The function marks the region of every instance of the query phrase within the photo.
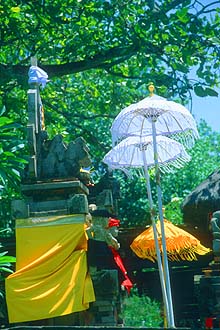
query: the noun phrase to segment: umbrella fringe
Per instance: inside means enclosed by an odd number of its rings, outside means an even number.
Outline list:
[[[173,159],[171,164],[168,162],[164,162],[163,164],[159,164],[159,167],[162,173],[173,173],[175,170],[180,168],[184,166],[187,161],[188,163],[191,159],[191,157],[187,154],[179,156],[175,159]]]
[[[183,168],[181,167],[185,166],[185,163],[190,161],[191,159],[192,158],[188,155],[189,156],[183,156],[174,160],[173,159],[171,165],[169,162],[161,164],[159,164],[159,169],[163,174],[168,173],[173,173],[178,169]],[[123,166],[119,166],[118,165],[117,170],[122,170],[129,179],[134,179],[137,175],[137,177],[141,177],[145,178],[145,173],[143,168],[138,168],[140,167],[134,168],[130,168]],[[114,169],[113,166],[112,169]]]
[[[167,252],[168,260],[171,261],[182,261],[180,260],[187,261],[194,261],[198,260],[196,254],[203,255],[204,255],[211,251],[212,250],[207,249],[206,251],[202,250],[192,249],[193,250],[181,251],[178,253],[175,251],[171,252]],[[152,250],[144,251],[140,249],[135,249],[135,251],[132,247],[132,249],[138,257],[139,257],[143,259],[147,259],[153,262],[156,262],[157,258],[157,257],[155,254],[155,250]]]
[[[205,247],[195,238],[191,235],[185,237],[176,235],[178,241],[175,240],[175,238],[168,238],[166,243],[167,247],[167,256],[170,261],[182,261],[180,260],[190,261],[197,260],[196,254],[200,255],[204,255],[212,251],[210,249]],[[141,246],[139,239],[135,239],[130,246],[133,252],[139,257],[143,259],[147,259],[154,262],[157,260],[155,249],[155,244],[154,240],[148,240],[146,237],[146,240],[141,242]],[[160,253],[162,253],[161,239],[159,239],[159,243]]]
[[[188,155],[184,156],[182,156],[176,159],[172,160],[172,163],[166,162],[162,164],[159,164],[159,168],[162,173],[174,173],[176,169],[178,169],[184,166],[187,161],[188,163],[191,159],[192,158]],[[140,167],[134,168],[130,168],[123,166],[118,166],[117,169],[123,171],[129,179],[133,179],[136,176],[145,178],[145,174],[144,169]],[[113,169],[114,169],[113,165],[112,168]]]
[[[117,169],[123,171],[129,179],[134,179],[136,177],[141,177],[145,178],[145,176],[144,169],[142,168],[129,168],[121,166],[119,167],[117,167]]]
[[[176,140],[184,145],[187,149],[191,149],[194,146],[195,142],[199,137],[199,135],[197,131],[195,130],[188,130],[181,133],[182,134],[175,133],[171,135],[170,136],[175,140]]]

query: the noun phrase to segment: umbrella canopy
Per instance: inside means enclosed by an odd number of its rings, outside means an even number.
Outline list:
[[[111,129],[112,139],[113,145],[125,138],[125,137],[135,135],[152,135],[152,121],[155,122],[156,131],[158,135],[172,135],[172,137],[178,140],[188,147],[192,146],[194,142],[199,136],[195,121],[191,114],[184,106],[180,104],[155,95],[147,97],[137,103],[132,104],[121,111],[113,122]]]
[[[196,254],[200,255],[204,255],[210,252],[211,250],[203,246],[198,239],[186,231],[176,226],[169,221],[164,218],[164,222],[165,230],[167,251],[168,259],[172,261],[176,261],[185,260],[190,261],[197,260]],[[155,247],[153,229],[151,225],[150,227],[135,238],[130,246],[133,252],[139,257],[143,259],[148,259],[154,262],[157,259]],[[156,225],[157,230],[159,238],[159,243],[160,249],[162,252],[161,235],[161,228],[159,220]]]
[[[109,151],[104,157],[103,162],[107,164],[110,168],[115,169],[127,169],[132,168],[139,169],[145,167],[145,158],[147,167],[154,166],[154,159],[153,140],[152,136],[146,136],[142,137],[138,136],[130,136],[123,140]],[[161,171],[167,172],[172,171],[174,167],[179,168],[183,166],[185,162],[190,161],[190,157],[185,150],[182,144],[176,141],[165,136],[160,136],[156,136],[158,157],[158,161],[160,166]]]
[[[151,192],[150,181],[147,167],[154,166],[155,162],[154,157],[154,142],[152,136],[130,136],[122,141],[106,154],[103,160],[110,168],[115,169],[127,170],[144,168],[144,171],[148,196],[151,212],[151,217],[153,232],[153,241],[154,251],[157,257],[158,266],[163,297],[168,322],[170,326],[174,326],[172,302],[170,295],[170,288],[166,290],[165,280],[160,253],[160,249],[157,234],[154,216],[153,203]],[[185,162],[190,160],[190,156],[186,152],[182,144],[167,137],[156,135],[156,141],[158,148],[157,152],[159,165],[165,171],[170,171],[173,165],[175,167],[181,167]]]

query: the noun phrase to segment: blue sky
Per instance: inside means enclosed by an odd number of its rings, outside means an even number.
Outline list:
[[[201,119],[200,118],[204,119],[211,128],[215,131],[220,132],[220,90],[215,89],[218,91],[219,95],[218,97],[201,97],[193,96],[192,107],[192,113],[194,117],[197,122]]]
[[[215,131],[220,132],[220,88],[218,89],[214,89],[219,93],[219,97],[198,97],[194,95],[193,97],[192,110],[192,114],[193,114],[196,121],[200,121],[200,118],[204,119],[211,128]],[[214,8],[219,6],[220,5],[214,2],[216,1],[206,0],[202,0],[199,2],[203,5],[207,5],[213,2],[216,4],[210,8]]]

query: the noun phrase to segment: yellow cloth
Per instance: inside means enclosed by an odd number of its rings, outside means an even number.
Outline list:
[[[176,226],[164,218],[164,224],[166,240],[167,255],[169,260],[174,261],[185,260],[190,261],[197,260],[196,254],[204,255],[210,252],[211,250],[202,245],[199,240],[189,233],[182,229]],[[133,252],[139,257],[144,259],[148,259],[154,262],[157,258],[154,238],[152,225],[151,226],[135,238],[130,246]],[[156,225],[158,236],[158,240],[160,251],[162,253],[162,247],[161,232],[160,221],[158,221]]]
[[[95,300],[92,282],[87,270],[87,258],[86,254],[87,242],[83,223],[78,224],[74,223],[58,223],[59,219],[55,223],[51,223],[41,222],[37,224],[32,224],[18,226],[16,230],[16,250],[17,257],[16,272],[8,276],[6,280],[6,298],[10,323],[36,320],[50,318],[84,310],[89,308],[89,303]]]

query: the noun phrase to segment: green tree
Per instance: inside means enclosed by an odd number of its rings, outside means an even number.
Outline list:
[[[157,301],[153,300],[147,296],[138,296],[134,289],[130,296],[125,298],[123,302],[122,317],[124,321],[124,325],[130,327],[147,327],[154,328],[159,327],[163,324],[163,320],[161,308],[160,303]],[[133,311],[139,311],[136,313]]]
[[[210,95],[217,96],[214,87],[218,85],[219,51],[219,31],[220,19],[218,7],[219,1],[211,1],[207,5],[201,1],[178,0],[148,1],[142,0],[138,1],[68,0],[18,1],[10,0],[1,4],[1,43],[0,68],[1,102],[11,115],[25,123],[26,91],[31,56],[37,56],[39,65],[47,72],[51,81],[43,93],[44,100],[47,104],[46,110],[47,122],[52,133],[55,128],[70,134],[82,134],[91,146],[96,145],[94,153],[99,161],[110,145],[109,129],[112,120],[123,107],[143,97],[146,93],[146,84],[150,81],[154,82],[160,95],[175,98],[187,103],[193,90],[200,96]],[[190,69],[196,68],[197,78],[191,80]]]
[[[7,319],[7,309],[5,297],[5,278],[10,274],[8,273],[13,273],[13,269],[12,264],[16,262],[16,258],[12,256],[8,256],[8,251],[5,251],[1,243],[0,244],[0,303],[0,316],[1,324],[5,323],[3,322],[5,321],[1,319]],[[1,229],[0,234],[2,234],[2,230]]]
[[[168,94],[184,96],[191,89],[195,87],[195,91],[204,94],[216,94],[208,87],[213,87],[217,81],[218,77],[216,70],[219,66],[219,59],[217,55],[219,51],[219,17],[217,8],[219,1],[211,1],[207,4],[202,1],[177,0],[149,1],[142,0],[138,1],[104,1],[100,0],[92,1],[56,0],[52,1],[46,0],[39,2],[10,0],[1,5],[2,42],[1,49],[1,82],[5,83],[13,79],[24,84],[30,62],[30,56],[37,55],[41,65],[48,73],[50,78],[64,76],[94,69],[100,69],[108,74],[138,80],[138,86],[153,79],[158,87],[166,87]],[[198,66],[198,80],[194,82],[190,80],[188,75],[190,67]]]
[[[183,199],[215,170],[220,166],[220,161],[219,157],[220,151],[220,133],[214,132],[211,129],[204,121],[200,121],[199,127],[200,139],[198,139],[194,147],[187,152],[191,155],[191,161],[182,168],[173,170],[171,173],[161,174],[161,182],[163,197],[163,201],[166,211],[165,216],[174,223],[182,223],[182,216],[180,206]],[[123,220],[123,223],[129,226],[145,225],[149,223],[149,207],[146,195],[145,179],[135,177],[127,181],[122,173],[119,179],[121,183],[121,199],[119,202],[120,216]],[[155,205],[157,204],[157,198],[155,184],[154,173],[152,173],[151,178],[152,195]]]
[[[194,189],[203,181],[215,170],[220,166],[220,161],[219,157],[220,151],[220,134],[212,131],[210,127],[203,121],[200,121],[199,127],[200,139],[198,139],[194,147],[187,152],[191,155],[191,161],[182,168],[168,175],[163,175],[164,194],[164,199],[165,203],[169,202],[172,196],[184,197],[190,192]]]
[[[20,176],[19,169],[22,170],[24,165],[26,162],[23,158],[19,158],[17,153],[19,150],[24,148],[24,141],[19,140],[18,129],[21,126],[7,117],[1,116],[0,119],[0,167],[0,189],[7,189],[8,186],[13,186],[17,185],[20,180]]]
[[[26,164],[26,160],[21,156],[21,150],[23,150],[25,145],[22,136],[21,132],[19,132],[21,125],[15,122],[11,119],[5,116],[4,117],[5,108],[3,108],[0,114],[0,228],[8,228],[10,221],[10,203],[12,198],[19,194],[19,185],[21,178],[21,172]]]

